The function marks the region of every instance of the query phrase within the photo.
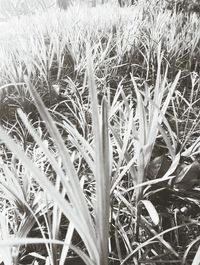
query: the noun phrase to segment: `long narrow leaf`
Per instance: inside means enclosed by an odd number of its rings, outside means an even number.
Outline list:
[[[97,198],[96,207],[96,221],[98,242],[99,252],[99,259],[97,265],[108,265],[108,240],[109,208],[109,195],[108,188],[110,191],[109,166],[109,155],[108,124],[107,105],[103,100],[102,118],[102,130],[100,124],[99,114],[96,85],[94,80],[93,67],[91,52],[90,47],[87,47],[88,67],[88,78],[90,95],[91,99],[92,113],[92,125],[94,136],[95,161],[96,165],[96,194]]]

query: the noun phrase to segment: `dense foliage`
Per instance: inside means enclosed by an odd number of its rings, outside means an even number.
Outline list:
[[[200,118],[199,120],[200,67],[199,30],[200,26],[198,1],[148,1],[138,0],[122,8],[116,3],[101,5],[92,8],[82,3],[68,6],[66,11],[53,7],[41,12],[29,12],[28,16],[12,16],[4,25],[5,31],[0,33],[0,124],[1,153],[0,188],[0,256],[5,265],[16,264],[49,264],[53,265],[74,264],[106,265],[111,264],[199,264],[199,186],[200,182],[199,143]]]

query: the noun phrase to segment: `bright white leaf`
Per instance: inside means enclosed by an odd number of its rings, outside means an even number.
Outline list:
[[[159,216],[153,204],[148,200],[141,200],[141,203],[143,203],[149,214],[153,223],[156,225],[160,224],[159,223]]]
[[[195,255],[194,259],[192,263],[192,265],[200,265],[200,245]]]

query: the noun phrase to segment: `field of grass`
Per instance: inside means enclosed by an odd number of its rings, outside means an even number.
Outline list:
[[[186,264],[199,265],[200,255],[200,119],[199,105],[200,89],[200,27],[199,12],[177,9],[169,6],[169,0],[153,1],[138,0],[135,5],[121,8],[116,4],[107,4],[88,7],[82,3],[71,6],[65,11],[54,8],[19,17],[13,17],[1,24],[4,30],[0,31],[0,144],[0,264],[7,265],[68,265],[129,265]]]

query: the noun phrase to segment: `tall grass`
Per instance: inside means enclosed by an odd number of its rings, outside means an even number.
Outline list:
[[[9,72],[13,72],[13,68],[17,68],[13,54],[19,54],[17,60],[22,59],[21,65],[31,70],[35,62],[41,68],[42,72],[48,68],[53,70],[55,66],[54,62],[59,61],[58,78],[62,76],[64,55],[66,50],[70,54],[72,61],[75,70],[81,69],[85,63],[83,59],[83,48],[85,39],[97,44],[97,51],[107,43],[107,49],[103,48],[109,53],[105,56],[110,56],[110,50],[114,56],[115,54],[117,63],[122,63],[128,52],[130,65],[136,65],[140,50],[143,57],[144,66],[147,60],[156,60],[157,44],[161,42],[166,53],[165,56],[171,62],[178,65],[179,59],[182,63],[182,57],[189,55],[193,58],[193,54],[197,51],[196,47],[199,38],[198,27],[198,21],[195,15],[189,17],[185,24],[183,23],[184,17],[182,14],[176,15],[169,11],[163,11],[161,7],[154,10],[158,13],[157,17],[153,12],[154,5],[147,5],[146,10],[141,2],[132,9],[129,8],[121,9],[115,6],[109,6],[109,14],[107,5],[97,7],[96,13],[87,7],[76,8],[72,6],[66,14],[58,10],[50,10],[44,14],[34,15],[30,21],[29,17],[21,18],[20,20],[14,19],[13,22],[8,23],[8,29],[5,38],[1,40],[1,63],[3,67],[1,77],[3,84],[9,76]],[[106,62],[99,58],[99,52],[96,52],[96,60]],[[48,44],[47,54],[44,53],[44,44]],[[118,33],[111,38],[113,30]],[[49,63],[45,57],[49,57]],[[137,59],[133,60],[134,56]]]
[[[41,172],[31,160],[6,133],[3,129],[0,129],[2,139],[24,166],[41,186],[45,192],[54,202],[53,209],[64,214],[76,230],[80,235],[85,245],[89,255],[89,258],[80,250],[73,248],[83,259],[88,264],[108,264],[109,245],[108,244],[109,234],[110,204],[110,188],[116,197],[115,190],[124,174],[129,170],[132,174],[133,182],[136,186],[136,207],[137,211],[136,220],[136,241],[139,232],[140,218],[141,214],[139,204],[142,199],[142,190],[140,184],[145,185],[145,170],[150,160],[154,144],[164,116],[177,83],[179,76],[177,76],[169,91],[169,94],[163,103],[166,78],[160,84],[160,68],[158,68],[156,87],[154,93],[153,101],[144,94],[144,100],[148,102],[149,113],[146,113],[142,96],[138,90],[136,82],[132,79],[135,89],[137,97],[137,108],[134,116],[132,111],[128,106],[126,97],[124,100],[127,121],[121,125],[126,130],[119,133],[114,132],[111,128],[112,137],[119,147],[119,159],[115,170],[114,178],[111,183],[112,167],[114,161],[110,160],[113,156],[108,149],[111,143],[108,122],[109,121],[108,104],[106,98],[102,99],[101,107],[102,109],[100,115],[95,81],[94,78],[90,49],[87,53],[88,61],[88,85],[90,89],[92,120],[92,128],[94,136],[94,152],[88,153],[91,148],[85,140],[81,138],[78,132],[74,132],[72,125],[68,124],[69,131],[76,140],[80,149],[86,149],[80,153],[84,154],[83,158],[92,165],[91,169],[93,173],[95,182],[95,192],[93,205],[94,217],[94,221],[91,216],[80,182],[76,169],[71,161],[70,155],[69,151],[63,141],[55,124],[34,88],[29,79],[25,79],[26,84],[30,91],[33,97],[39,112],[46,125],[62,162],[62,167],[58,164],[58,160],[54,157],[48,147],[41,139],[29,122],[24,113],[18,111],[19,115],[29,132],[51,164],[56,173],[55,185],[50,182],[43,172]],[[129,145],[135,150],[131,159],[127,151],[129,141]],[[153,205],[144,201],[143,202],[151,214]],[[117,111],[112,105],[111,112],[113,115],[120,110],[118,106]],[[127,163],[126,167],[120,173],[123,161]],[[55,233],[50,232],[53,240],[58,239]],[[157,57],[160,65],[162,57]],[[170,151],[174,157],[174,150],[170,148]],[[69,201],[63,198],[64,195],[68,197]],[[23,242],[19,238],[17,244]],[[123,133],[122,139],[119,135]],[[66,123],[66,127],[68,122],[65,117]],[[94,155],[91,160],[90,155]],[[52,242],[47,240],[43,242]]]
[[[162,5],[145,5],[142,0],[135,7],[122,9],[116,6],[98,6],[95,12],[85,6],[78,8],[71,6],[66,13],[56,10],[20,20],[15,19],[8,24],[14,26],[1,41],[0,49],[1,61],[1,71],[0,78],[1,88],[8,101],[1,101],[5,105],[11,101],[14,114],[10,110],[6,113],[7,123],[3,122],[0,128],[0,136],[2,143],[1,179],[0,184],[1,194],[1,255],[5,265],[18,264],[21,257],[23,246],[33,244],[37,245],[41,243],[46,252],[42,254],[36,250],[28,254],[48,264],[64,264],[72,250],[78,254],[86,264],[106,265],[116,260],[123,264],[127,262],[136,262],[147,250],[152,253],[165,251],[177,259],[181,259],[177,250],[162,235],[170,231],[178,229],[181,225],[165,231],[156,232],[161,220],[159,212],[149,197],[157,191],[149,189],[150,185],[157,184],[160,190],[169,184],[182,156],[186,156],[198,151],[199,138],[190,149],[187,145],[189,138],[176,136],[167,117],[172,110],[178,133],[178,119],[176,115],[176,107],[184,101],[186,122],[185,129],[186,134],[191,114],[197,114],[190,108],[198,102],[195,96],[198,81],[192,76],[192,90],[190,101],[185,100],[176,89],[181,87],[181,70],[187,69],[196,71],[199,67],[193,65],[194,57],[198,55],[198,22],[194,16],[189,16],[185,25],[183,14],[176,16],[173,12],[164,10]],[[162,141],[171,164],[161,178],[149,180],[148,169],[154,156],[157,139]],[[73,240],[78,232],[82,242],[82,248],[76,247]],[[179,149],[177,143],[184,139],[183,148]],[[39,234],[34,233],[31,239],[31,232],[36,231],[34,225],[38,227]],[[189,136],[198,128],[194,126]],[[63,216],[66,224],[63,232]],[[182,60],[188,56],[189,61]],[[146,260],[152,256],[148,254]],[[148,240],[144,241],[147,234]],[[13,126],[11,120],[15,121]]]

